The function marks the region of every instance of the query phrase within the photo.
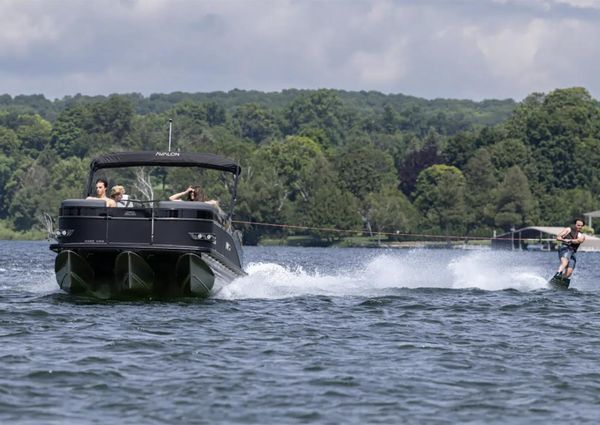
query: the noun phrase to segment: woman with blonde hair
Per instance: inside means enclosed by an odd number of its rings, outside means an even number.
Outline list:
[[[110,197],[113,203],[113,205],[108,205],[112,207],[123,206],[121,202],[122,199],[125,193],[125,188],[121,185],[116,185],[111,188]]]

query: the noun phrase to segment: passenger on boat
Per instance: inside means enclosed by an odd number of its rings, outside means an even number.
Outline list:
[[[87,199],[100,199],[105,201],[108,207],[115,207],[116,205],[115,201],[107,197],[106,190],[108,185],[106,180],[100,178],[96,180],[96,191],[97,197],[89,196],[88,195]]]
[[[220,209],[218,200],[208,200],[201,186],[189,186],[185,191],[174,194],[169,197],[169,200],[174,201],[181,201],[183,197],[187,195],[187,201],[203,202],[214,206]]]
[[[133,202],[129,200],[129,195],[125,193],[124,193],[122,197],[120,202],[118,204],[119,207],[128,207],[128,208],[133,206]]]
[[[111,192],[110,196],[113,201],[115,202],[115,206],[120,207],[125,207],[127,202],[126,198],[124,198],[125,196],[125,190],[123,186],[121,185],[116,185],[111,188]]]

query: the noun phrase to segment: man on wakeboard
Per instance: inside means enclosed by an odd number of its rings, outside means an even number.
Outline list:
[[[571,226],[565,228],[558,234],[556,240],[560,242],[558,253],[560,261],[560,265],[556,274],[552,280],[561,280],[564,285],[568,287],[570,279],[576,265],[576,258],[575,254],[581,244],[585,241],[585,237],[581,231],[581,230],[584,225],[583,219],[579,218],[576,218]]]

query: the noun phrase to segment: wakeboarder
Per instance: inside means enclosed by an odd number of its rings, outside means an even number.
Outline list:
[[[576,218],[571,226],[565,228],[558,234],[556,239],[560,244],[558,252],[560,263],[557,273],[552,278],[549,282],[552,287],[567,289],[570,283],[570,279],[576,265],[576,253],[580,245],[585,241],[585,237],[581,231],[584,225],[584,221],[580,218]]]

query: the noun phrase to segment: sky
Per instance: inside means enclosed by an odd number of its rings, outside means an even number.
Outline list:
[[[0,0],[0,94],[42,94],[51,99],[77,94],[104,95],[115,93],[140,93],[148,97],[151,93],[227,91],[237,89],[271,92],[294,88],[301,89],[333,88],[352,91],[373,90],[385,93],[400,93],[429,99],[444,98],[483,100],[512,98],[519,101],[531,93],[576,86],[585,87],[596,99],[600,98],[600,0],[169,0]]]

